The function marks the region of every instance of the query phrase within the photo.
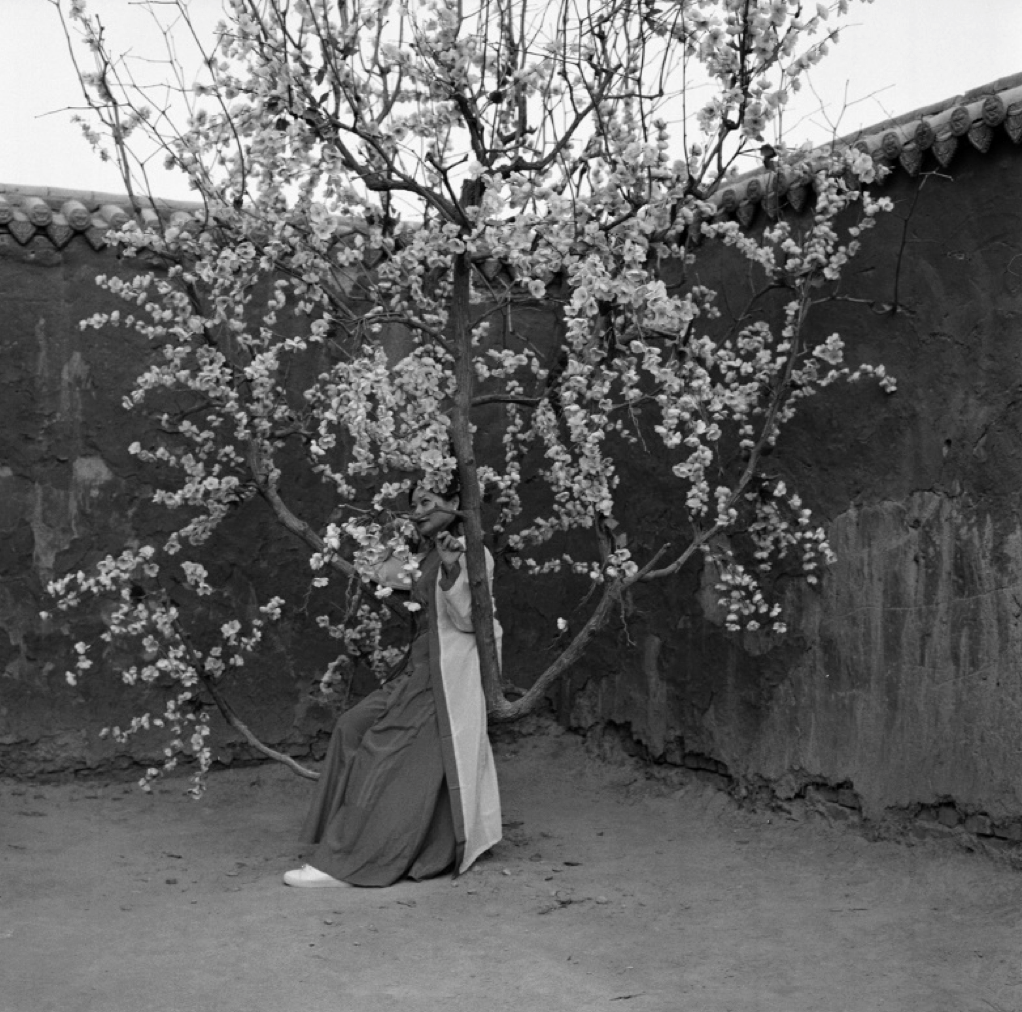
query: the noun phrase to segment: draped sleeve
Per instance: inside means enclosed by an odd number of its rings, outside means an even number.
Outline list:
[[[470,633],[474,631],[471,606],[471,594],[466,565],[462,559],[456,563],[457,570],[448,577],[441,571],[438,585],[441,593],[441,598],[447,617],[452,625],[461,632]],[[486,549],[485,554],[487,579],[492,598],[494,563],[490,552]]]

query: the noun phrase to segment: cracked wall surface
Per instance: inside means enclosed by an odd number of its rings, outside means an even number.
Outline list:
[[[896,204],[848,270],[841,300],[814,308],[819,335],[840,331],[854,360],[883,362],[898,379],[898,393],[887,397],[870,384],[839,390],[811,406],[785,438],[771,466],[795,482],[826,525],[838,559],[818,588],[782,584],[790,631],[783,643],[725,636],[701,573],[689,572],[687,593],[649,592],[633,637],[645,645],[616,672],[579,674],[563,705],[572,725],[592,728],[607,720],[626,725],[652,756],[669,762],[690,753],[713,757],[740,781],[770,784],[776,795],[791,797],[811,782],[853,786],[868,819],[908,806],[954,806],[966,817],[1007,825],[1022,813],[1022,205],[1019,149],[1009,144],[985,157],[964,158],[951,173],[895,177],[884,190]],[[728,291],[737,304],[743,279],[729,278]]]
[[[620,726],[652,758],[768,786],[782,798],[828,789],[856,797],[866,818],[912,805],[1004,826],[1022,815],[1022,655],[1022,525],[1019,508],[1022,466],[1022,186],[1018,149],[1005,136],[987,154],[963,153],[951,173],[899,175],[884,187],[896,203],[846,274],[840,298],[813,309],[820,338],[840,330],[854,360],[882,362],[898,377],[899,391],[890,397],[869,383],[838,389],[807,409],[770,461],[776,475],[790,477],[826,524],[839,559],[817,589],[780,579],[791,631],[782,641],[726,635],[707,576],[692,566],[672,581],[636,589],[615,625],[553,694],[565,722],[583,730]],[[113,254],[72,243],[59,252],[34,239],[27,247],[0,244],[5,368],[0,378],[0,769],[27,774],[105,768],[148,759],[145,740],[124,752],[96,732],[138,710],[113,679],[88,678],[74,691],[64,681],[69,629],[38,619],[46,580],[167,527],[138,464],[125,450],[132,437],[119,403],[144,353],[129,337],[80,332],[75,321],[105,307],[93,275],[121,268]],[[309,691],[330,657],[297,624],[275,630],[251,678],[234,686],[236,708],[268,742],[299,753],[317,748],[331,715]],[[501,569],[496,577],[508,675],[525,685],[552,656],[551,617],[572,614],[583,584],[567,579],[538,585]],[[214,578],[244,610],[298,558],[254,505],[236,534],[224,537]],[[654,548],[672,528],[675,495],[653,448],[651,460],[627,460],[623,483],[639,552]],[[711,249],[699,260],[700,281],[724,286],[723,303],[738,305],[749,292],[749,278],[725,272]],[[233,738],[218,727],[219,755],[230,758]],[[522,324],[544,333],[538,318]]]

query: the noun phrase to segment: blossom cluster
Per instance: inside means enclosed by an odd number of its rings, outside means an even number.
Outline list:
[[[258,499],[304,548],[312,585],[333,594],[338,572],[350,580],[342,618],[326,607],[315,621],[341,652],[320,683],[329,689],[357,656],[383,678],[402,654],[380,609],[418,575],[418,549],[405,502],[414,479],[439,492],[460,477],[469,539],[480,540],[484,513],[509,564],[533,574],[576,573],[604,601],[642,580],[670,576],[694,557],[713,567],[728,628],[785,629],[770,579],[782,563],[814,582],[832,557],[825,535],[796,491],[766,473],[763,461],[804,402],[838,381],[874,378],[890,393],[897,387],[881,364],[849,363],[840,335],[817,333],[812,309],[835,289],[887,201],[870,193],[879,170],[863,152],[780,150],[775,182],[798,174],[815,190],[811,215],[780,214],[759,234],[725,218],[712,198],[746,154],[752,154],[806,70],[823,57],[849,4],[762,0],[695,0],[660,11],[645,3],[554,5],[504,0],[469,10],[451,0],[391,4],[385,0],[226,0],[226,20],[204,58],[187,125],[165,134],[111,56],[95,107],[101,118],[131,111],[133,132],[154,138],[200,193],[206,215],[128,224],[115,236],[140,272],[96,279],[118,307],[92,315],[83,327],[123,330],[152,356],[124,403],[156,423],[130,451],[159,477],[155,500],[181,518],[159,552],[190,557],[180,568],[197,596],[214,592],[198,562],[216,530]],[[130,670],[135,680],[168,676],[183,694],[248,655],[263,620],[222,624],[218,645],[198,650],[169,600],[147,592],[144,607],[124,589],[131,580],[160,578],[151,557],[129,554],[55,588],[69,607],[87,594],[124,593],[116,635],[154,638],[159,660]],[[673,530],[652,547],[630,533],[624,474],[643,455],[663,472]],[[725,248],[762,283],[758,305],[731,319],[714,290],[694,280],[694,262],[708,245]],[[713,95],[692,118],[679,121],[673,83],[695,78]],[[72,13],[94,50],[106,55],[102,29],[79,8]],[[113,130],[125,166],[133,152]]]
[[[52,581],[48,588],[58,613],[69,615],[87,602],[102,601],[103,631],[96,642],[76,641],[73,666],[64,673],[69,686],[78,686],[99,660],[101,674],[116,673],[124,685],[145,690],[147,700],[159,699],[159,707],[134,716],[126,727],[106,727],[102,733],[122,745],[138,733],[161,730],[169,737],[163,747],[161,765],[148,767],[139,784],[148,791],[154,778],[175,768],[183,755],[194,763],[192,794],[199,795],[214,757],[209,742],[209,699],[204,697],[203,687],[220,681],[229,670],[242,669],[262,643],[266,623],[280,620],[283,602],[278,596],[267,600],[246,622],[234,617],[222,622],[217,630],[207,630],[202,646],[185,630],[179,601],[182,587],[200,598],[213,594],[204,565],[188,560],[160,562],[157,550],[149,544],[101,559],[89,572],[79,570]],[[44,611],[44,620],[55,620],[57,616]]]

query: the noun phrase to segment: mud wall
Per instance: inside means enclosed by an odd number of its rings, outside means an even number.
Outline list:
[[[897,207],[869,237],[838,301],[816,307],[815,328],[843,333],[855,358],[886,364],[900,384],[892,397],[870,384],[839,390],[808,410],[776,455],[776,472],[790,475],[828,525],[838,560],[817,590],[796,582],[781,587],[789,606],[790,634],[781,644],[726,635],[711,591],[698,568],[632,596],[624,624],[612,629],[556,693],[563,721],[588,732],[617,725],[653,759],[711,770],[791,796],[817,784],[851,792],[868,816],[910,806],[948,806],[1007,827],[1022,817],[1022,664],[1022,541],[1017,490],[1022,484],[1022,184],[1019,148],[1000,135],[988,152],[962,151],[949,172],[896,173],[884,188]],[[76,321],[106,304],[93,275],[135,268],[77,238],[58,249],[43,236],[22,243],[0,233],[0,533],[0,771],[29,774],[96,769],[147,759],[145,743],[123,753],[96,733],[138,709],[113,680],[87,679],[74,691],[64,682],[69,630],[39,618],[46,580],[162,529],[168,522],[149,501],[148,477],[124,450],[132,437],[119,403],[144,353],[129,337],[80,332]],[[238,709],[268,742],[299,752],[315,751],[331,716],[310,690],[330,654],[297,622],[278,629],[237,699]],[[551,654],[550,616],[571,613],[572,587],[521,583],[507,571],[497,574],[509,676],[525,685]],[[218,547],[219,570],[212,575],[241,604],[260,598],[298,556],[257,505]],[[672,492],[652,464],[636,464],[626,476],[642,548],[653,546],[671,522]],[[698,270],[737,304],[750,283],[707,251]],[[219,756],[230,760],[236,742],[218,727]]]
[[[104,556],[169,534],[178,518],[151,503],[153,475],[126,451],[131,441],[146,439],[145,423],[119,406],[148,354],[143,340],[130,332],[81,330],[79,320],[112,304],[95,282],[97,273],[132,275],[149,265],[123,261],[95,235],[74,237],[59,250],[45,233],[22,242],[0,230],[0,494],[0,773],[32,775],[146,765],[162,755],[160,738],[142,736],[127,749],[99,735],[104,726],[123,726],[149,702],[101,668],[72,689],[64,678],[74,639],[97,639],[104,627],[100,612],[72,626],[53,608],[44,588],[53,577],[89,567]],[[331,711],[310,691],[314,672],[323,670],[334,654],[300,619],[273,627],[248,678],[236,678],[230,689],[239,709],[266,740],[301,751],[329,724]],[[297,545],[284,537],[258,502],[244,505],[236,523],[222,527],[211,547],[211,580],[228,593],[227,607],[245,615],[276,592],[280,574],[306,569]],[[220,758],[229,761],[237,738],[217,724]]]
[[[570,724],[595,729],[609,721],[627,730],[653,757],[723,774],[791,796],[818,784],[845,791],[870,819],[890,810],[953,810],[946,823],[968,820],[1010,839],[1022,838],[1022,581],[1022,181],[1019,149],[1006,140],[984,155],[969,151],[950,170],[894,175],[883,190],[896,202],[848,273],[847,300],[816,307],[820,337],[839,330],[858,359],[884,363],[898,379],[898,393],[888,397],[870,384],[836,391],[807,410],[776,456],[775,472],[792,475],[817,513],[826,518],[838,560],[817,589],[795,583],[786,590],[790,635],[781,646],[724,635],[711,593],[696,573],[687,574],[688,587],[649,593],[636,609],[649,615],[631,633],[640,645],[618,672],[600,678],[579,674],[564,702]],[[732,275],[726,285],[737,302],[744,283]],[[708,279],[714,276],[713,258],[699,261]]]

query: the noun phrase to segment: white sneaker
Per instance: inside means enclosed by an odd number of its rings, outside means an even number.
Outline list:
[[[349,884],[337,879],[307,864],[298,869],[287,871],[282,878],[286,885],[297,887],[341,887]]]

